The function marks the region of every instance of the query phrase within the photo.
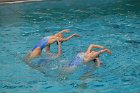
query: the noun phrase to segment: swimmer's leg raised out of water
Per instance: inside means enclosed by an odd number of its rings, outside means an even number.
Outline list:
[[[36,57],[40,56],[41,53],[41,49],[39,48],[34,49],[32,52],[30,52],[26,55],[25,60],[27,62],[31,60]]]

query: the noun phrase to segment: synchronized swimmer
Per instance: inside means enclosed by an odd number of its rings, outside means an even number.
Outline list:
[[[76,67],[81,64],[84,63],[91,62],[89,61],[97,62],[97,66],[100,66],[101,62],[100,63],[99,55],[106,52],[109,54],[112,54],[110,50],[104,47],[99,45],[91,44],[88,48],[86,52],[82,52],[78,53],[74,59],[70,62],[68,66],[71,67]],[[102,50],[97,51],[91,50],[94,48],[99,48]]]
[[[45,37],[37,43],[34,47],[31,52],[29,52],[25,58],[25,60],[26,62],[32,60],[34,58],[39,56],[39,54],[40,56],[42,51],[46,46],[46,52],[47,54],[51,54],[50,51],[50,45],[56,42],[58,43],[58,50],[57,57],[58,57],[62,54],[61,43],[69,40],[73,37],[76,36],[77,37],[81,37],[77,34],[73,34],[70,36],[66,38],[64,38],[63,33],[66,32],[67,33],[71,31],[69,30],[64,30],[60,31],[60,32],[55,34],[51,36],[47,36]]]

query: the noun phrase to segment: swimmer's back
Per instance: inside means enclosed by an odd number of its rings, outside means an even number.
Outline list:
[[[74,58],[69,64],[69,66],[77,66],[83,63],[85,55],[85,53],[83,52],[81,52],[77,54]]]

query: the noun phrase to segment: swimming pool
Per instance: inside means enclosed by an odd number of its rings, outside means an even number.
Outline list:
[[[103,2],[102,0],[93,0],[96,2],[87,2],[84,0],[83,4],[77,0],[72,0],[70,3],[65,0],[53,0],[53,2],[49,1],[35,2],[24,3],[14,4],[1,4],[0,7],[0,59],[0,92],[3,93],[57,93],[82,93],[80,92],[87,93],[139,93],[140,91],[140,37],[140,6],[138,0],[118,0],[118,2],[111,0],[107,0]],[[63,44],[63,56],[57,60],[53,60],[48,64],[39,68],[33,68],[29,66],[22,60],[25,54],[34,47],[35,44],[43,37],[57,32],[63,29],[70,29],[72,33],[77,33],[81,35],[81,38],[75,38]],[[111,49],[113,54],[110,56],[105,54],[101,56],[101,60],[103,64],[100,68],[96,68],[94,64],[84,65],[78,68],[72,73],[68,74],[64,74],[59,71],[58,68],[61,68],[61,64],[68,63],[74,56],[78,52],[86,50],[90,43],[103,45]],[[52,47],[52,52],[56,52],[55,43]],[[45,52],[43,52],[43,58],[45,58]],[[70,34],[65,34],[66,37]]]

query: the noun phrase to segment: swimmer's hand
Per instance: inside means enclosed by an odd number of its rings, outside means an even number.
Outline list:
[[[79,37],[81,36],[77,34],[73,34],[73,36]]]
[[[113,53],[108,49],[106,49],[106,52],[111,55]]]

